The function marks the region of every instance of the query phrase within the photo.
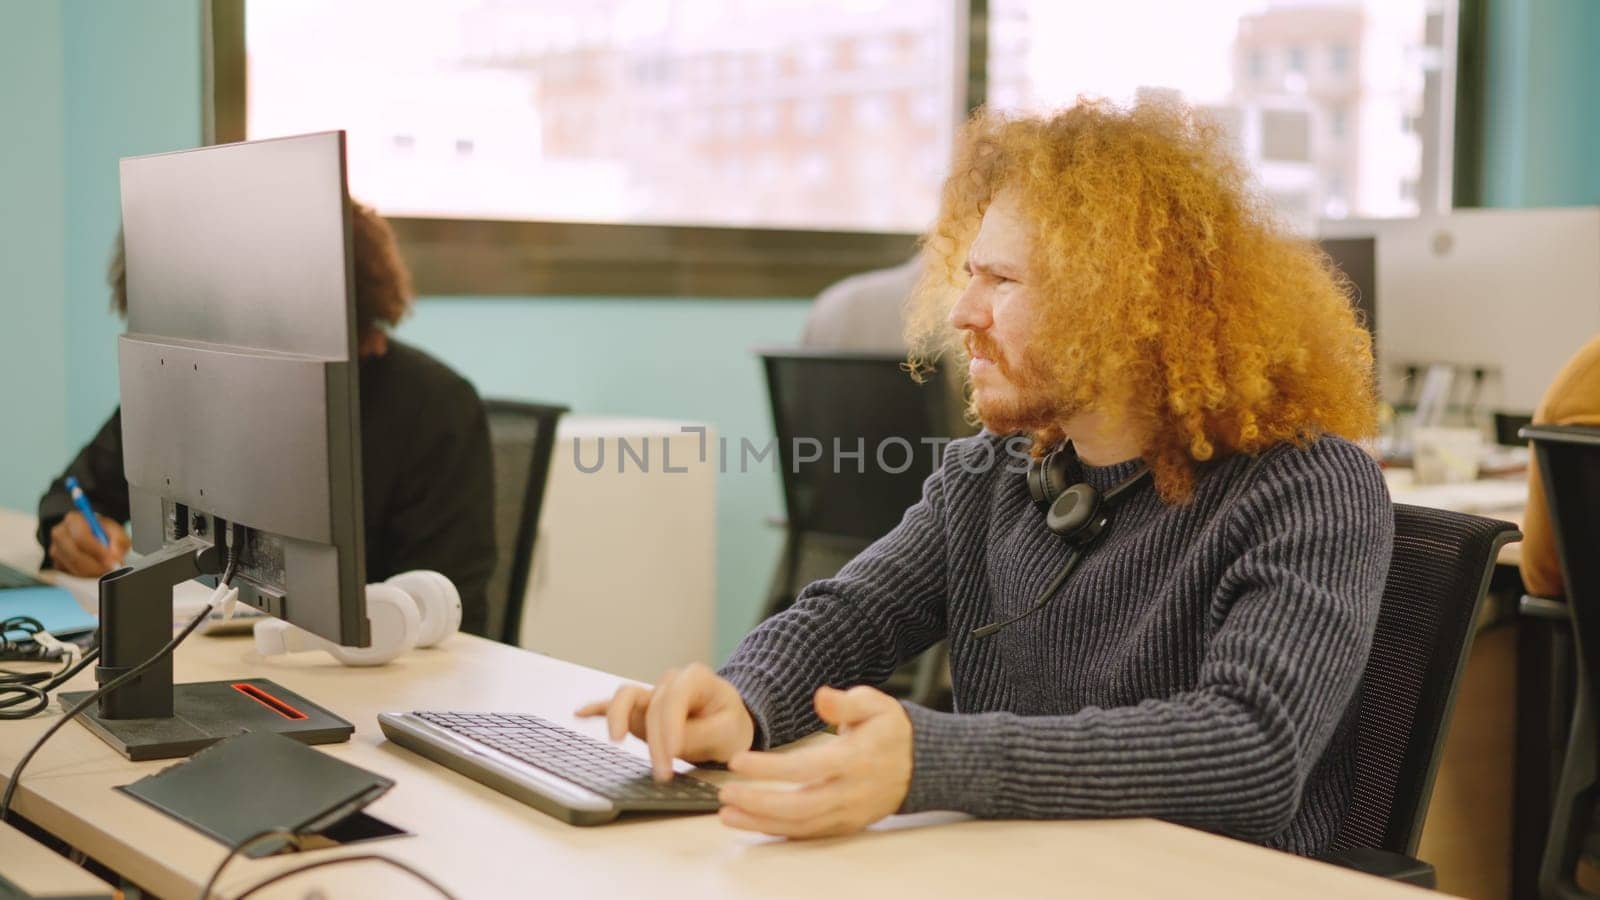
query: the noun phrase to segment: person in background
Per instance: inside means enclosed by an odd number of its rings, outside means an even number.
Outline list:
[[[854,274],[830,285],[816,297],[807,316],[801,339],[801,347],[814,350],[905,355],[909,350],[906,337],[906,309],[925,268],[920,256],[896,266]],[[942,364],[949,370],[942,380],[946,390],[945,417],[941,425],[945,434],[954,437],[965,437],[976,433],[975,422],[966,414],[969,401],[965,393],[965,383],[952,356],[947,360],[927,360],[931,364]]]
[[[903,354],[907,352],[904,311],[922,273],[920,256],[899,265],[852,275],[829,286],[816,297],[807,316],[801,340],[802,346],[845,351],[879,352]]]
[[[1087,101],[1050,118],[979,113],[965,128],[923,256],[927,270],[911,315],[913,346],[965,353],[981,435],[953,443],[898,526],[831,578],[808,585],[790,608],[758,625],[717,672],[698,664],[665,673],[654,686],[628,685],[577,713],[605,717],[614,740],[631,732],[648,742],[656,778],[672,777],[672,759],[721,762],[753,780],[722,787],[720,818],[730,827],[799,838],[851,834],[892,813],[944,809],[990,818],[1158,817],[1309,856],[1333,849],[1353,798],[1358,689],[1371,645],[1393,542],[1393,507],[1377,464],[1354,442],[1377,429],[1370,340],[1329,260],[1312,245],[1282,232],[1230,153],[1224,131],[1169,100],[1127,108]],[[1016,442],[1051,460],[1060,486],[1088,484],[1111,506],[1111,520],[1086,551],[1062,537],[1079,505],[1037,502],[1009,453]],[[903,661],[948,638],[956,713],[896,701],[875,688]],[[786,753],[761,752],[831,725],[839,737]]]
[[[1533,424],[1600,426],[1600,335],[1592,339],[1567,361],[1543,396],[1533,418]],[[1525,588],[1530,594],[1547,597],[1564,597],[1564,581],[1551,530],[1551,523],[1539,470],[1535,459],[1529,466],[1529,495],[1524,517],[1520,569]]]
[[[371,207],[352,202],[353,275],[358,335],[361,444],[367,578],[372,583],[410,569],[433,569],[449,577],[462,595],[464,631],[481,632],[487,617],[485,589],[495,562],[493,471],[485,409],[471,384],[438,360],[389,336],[387,331],[407,314],[413,300],[409,275],[389,225]],[[95,578],[121,565],[131,544],[124,526],[131,514],[124,470],[119,408],[51,485],[40,501],[38,537],[48,564],[67,574]],[[112,310],[125,317],[128,299],[124,249],[119,235],[109,274]],[[110,544],[101,544],[74,503],[65,483],[74,476],[98,515]]]

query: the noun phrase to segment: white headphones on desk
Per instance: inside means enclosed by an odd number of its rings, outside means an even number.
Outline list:
[[[254,626],[256,650],[266,657],[322,649],[347,666],[374,666],[386,664],[413,647],[432,647],[458,631],[461,623],[462,609],[458,591],[446,576],[431,570],[414,570],[395,575],[383,582],[367,585],[365,591],[371,643],[369,647],[348,647],[340,645],[277,618],[265,618]]]

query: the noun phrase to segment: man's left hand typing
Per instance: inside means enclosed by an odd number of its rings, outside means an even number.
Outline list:
[[[825,837],[852,834],[897,811],[906,797],[912,773],[912,724],[900,703],[877,689],[863,686],[844,691],[821,687],[813,698],[818,717],[838,728],[839,738],[787,753],[747,751],[735,755],[728,763],[730,771],[761,782],[790,782],[792,788],[771,784],[737,783],[722,787],[720,819],[730,827],[790,837]]]

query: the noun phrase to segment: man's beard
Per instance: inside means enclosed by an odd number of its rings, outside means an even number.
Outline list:
[[[990,360],[1007,385],[984,399],[974,392],[976,410],[985,427],[996,435],[1020,432],[1039,433],[1058,426],[1073,414],[1060,399],[1043,367],[1037,364],[1025,349],[1019,361],[1011,361],[987,335],[968,332],[965,341],[968,356],[980,355]]]

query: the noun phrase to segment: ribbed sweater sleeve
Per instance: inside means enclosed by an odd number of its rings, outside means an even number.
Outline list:
[[[946,465],[927,478],[922,499],[908,509],[896,527],[832,577],[809,584],[786,611],[765,621],[745,638],[719,673],[737,687],[756,723],[756,745],[761,749],[790,742],[822,727],[813,707],[813,693],[822,685],[841,687],[884,682],[898,666],[939,641],[945,634],[946,551],[942,525]]]
[[[914,775],[902,810],[955,809],[986,817],[1042,818],[1154,816],[1262,841],[1284,830],[1299,809],[1303,789],[1357,688],[1371,643],[1392,539],[1392,507],[1374,466],[1353,446],[1342,442],[1306,452],[1271,452],[1227,515],[1227,562],[1208,611],[1209,640],[1192,690],[1119,708],[1085,708],[1071,715],[1028,717],[1002,711],[958,716],[906,705],[914,726]]]

